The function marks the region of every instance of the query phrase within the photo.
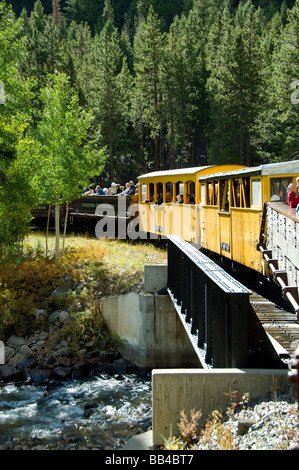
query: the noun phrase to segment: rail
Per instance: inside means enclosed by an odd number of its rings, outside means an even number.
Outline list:
[[[246,367],[248,363],[248,316],[250,291],[226,273],[217,265],[192,245],[174,235],[168,237],[168,292],[196,350],[204,368],[215,367],[225,368],[234,367]]]
[[[290,263],[290,258],[294,258],[290,254],[292,249],[297,250],[298,236],[298,220],[294,215],[296,210],[291,210],[283,204],[273,204],[265,203],[264,205],[259,242],[257,248],[262,254],[262,256],[266,262],[269,278],[272,274],[273,281],[281,288],[284,299],[291,304],[296,314],[297,320],[299,320],[299,304],[298,287],[290,275],[291,272],[297,270],[297,263],[292,267],[286,265],[286,260]],[[286,220],[288,220],[290,225],[286,227]],[[267,223],[267,233],[265,233],[265,226]],[[274,218],[273,214],[276,214]]]

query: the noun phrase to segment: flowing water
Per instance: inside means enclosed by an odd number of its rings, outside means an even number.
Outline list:
[[[46,388],[42,386],[30,385],[4,384],[0,385],[0,446],[10,441],[12,448],[22,446],[28,449],[88,449],[92,448],[103,449],[120,449],[129,438],[135,434],[146,431],[151,424],[151,382],[129,374],[122,379],[100,376],[81,381],[64,382],[61,386],[50,392],[46,392]]]

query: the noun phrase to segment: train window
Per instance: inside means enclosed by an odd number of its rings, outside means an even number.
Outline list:
[[[232,182],[232,207],[249,208],[250,206],[250,179],[248,178],[241,178],[239,179],[233,179]]]
[[[159,203],[163,202],[163,185],[160,181],[158,184],[157,182],[157,201],[154,201]]]
[[[166,185],[166,203],[171,203],[173,200],[173,184],[171,182],[167,182]]]
[[[252,206],[262,207],[262,201],[261,184],[261,180],[259,179],[253,179],[251,183],[252,204]]]
[[[155,187],[154,183],[150,183],[149,186],[149,192],[148,196],[151,198],[154,198],[155,196]]]
[[[218,182],[214,182],[214,181],[208,183],[207,202],[208,205],[217,205],[218,197]]]
[[[220,201],[221,205],[220,210],[225,211],[229,211],[229,187],[228,180],[226,180],[220,182]]]
[[[206,188],[205,184],[202,184],[201,187],[201,204],[204,205],[206,204]]]
[[[245,178],[241,181],[243,181],[243,191],[244,203],[244,207],[249,208],[250,206],[250,178]]]
[[[184,189],[184,183],[180,182],[177,182],[175,186],[175,192],[176,190],[175,195],[177,202],[178,200],[178,196],[180,195],[183,199]]]
[[[238,179],[234,179],[232,182],[232,207],[240,207],[241,205],[241,201],[240,184],[240,180]]]
[[[142,198],[142,202],[144,202],[147,198],[147,186],[146,184],[142,184],[141,187]]]
[[[195,200],[195,182],[191,181],[190,183],[189,181],[189,185],[188,194],[190,198],[190,202],[196,201]]]
[[[271,178],[270,181],[270,201],[273,202],[287,202],[287,188],[290,183],[292,183],[292,177],[286,177],[282,178]]]

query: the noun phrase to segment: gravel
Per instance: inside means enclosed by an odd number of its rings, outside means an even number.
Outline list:
[[[209,433],[209,438],[205,440],[201,440],[196,446],[196,450],[215,450],[219,449],[244,450],[299,450],[299,415],[298,404],[294,390],[294,386],[278,393],[264,396],[259,399],[242,406],[242,409],[237,409],[233,412],[227,414],[221,427],[221,432],[219,426],[214,426],[212,432]]]

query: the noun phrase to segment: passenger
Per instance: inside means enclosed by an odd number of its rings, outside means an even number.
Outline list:
[[[103,190],[98,184],[95,189],[95,195],[106,195],[106,194]]]
[[[299,193],[299,177],[297,177],[296,180],[296,194],[298,197]]]
[[[121,194],[122,190],[121,189],[120,184],[116,184],[116,194]]]
[[[108,190],[108,195],[112,195],[116,194],[116,184],[113,182],[112,181],[111,186]]]
[[[163,198],[161,194],[158,196],[158,201],[155,203],[158,205],[162,205],[163,203]]]
[[[296,208],[299,203],[299,196],[296,196],[295,189],[293,183],[291,183],[288,187],[288,195],[287,197],[288,201],[288,205],[292,208]]]
[[[86,196],[93,195],[94,193],[93,185],[90,185],[88,190],[83,194]]]
[[[136,190],[136,188],[133,181],[130,181],[130,186],[127,192],[125,193],[128,195],[134,195]]]
[[[181,195],[179,193],[176,197],[177,203],[181,204],[182,202],[183,204],[183,199]]]
[[[130,183],[126,183],[126,189],[125,189],[119,194],[122,195],[126,195],[128,192],[130,188]]]
[[[150,197],[148,198],[143,202],[147,203],[154,202],[154,198],[152,196],[148,196]]]

